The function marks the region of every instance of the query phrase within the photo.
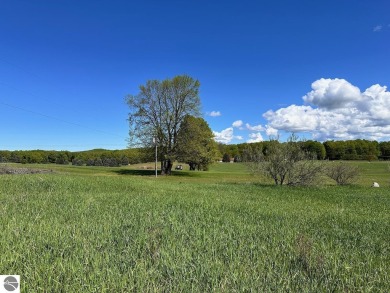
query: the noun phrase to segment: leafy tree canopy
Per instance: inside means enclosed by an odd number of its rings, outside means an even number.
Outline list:
[[[190,170],[207,170],[209,165],[216,159],[218,152],[217,144],[213,138],[214,136],[208,124],[203,118],[187,115],[181,124],[177,139],[177,159],[187,163],[190,165]]]
[[[130,109],[129,117],[130,131],[130,143],[146,147],[152,147],[155,142],[158,146],[162,174],[171,174],[172,162],[176,155],[178,130],[186,115],[191,115],[196,117],[200,116],[200,105],[199,90],[200,82],[187,75],[180,75],[171,79],[167,79],[162,81],[156,80],[149,80],[145,85],[141,85],[138,95],[131,95],[127,96],[127,103]]]

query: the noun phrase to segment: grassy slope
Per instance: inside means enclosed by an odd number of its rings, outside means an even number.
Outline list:
[[[1,224],[2,228],[0,270],[3,274],[21,274],[23,292],[88,292],[207,291],[276,291],[315,292],[319,291],[390,292],[390,217],[389,213],[390,199],[388,187],[376,189],[362,186],[302,188],[282,188],[254,183],[258,180],[247,174],[240,164],[216,165],[210,172],[176,173],[181,175],[155,179],[150,171],[131,168],[87,168],[50,166],[59,173],[27,175],[0,175]],[[386,173],[381,171],[383,166],[372,163],[363,171],[385,179]]]

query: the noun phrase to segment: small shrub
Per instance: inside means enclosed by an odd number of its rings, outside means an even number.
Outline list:
[[[289,172],[287,180],[287,184],[293,186],[301,186],[314,185],[318,182],[320,174],[324,171],[324,166],[323,162],[315,159],[312,159],[308,156],[307,158],[296,162],[293,167]]]
[[[253,149],[247,148],[243,153],[243,160],[246,164],[251,172],[255,174],[264,174],[273,179],[276,185],[281,185],[286,184],[292,186],[302,186],[314,184],[317,180],[323,169],[323,163],[316,159],[317,155],[304,150],[301,147],[302,143],[298,141],[298,137],[292,134],[286,143],[281,143],[277,140],[271,140],[264,154],[262,149]]]
[[[345,185],[350,184],[356,181],[359,175],[360,171],[358,167],[344,162],[340,162],[332,164],[331,164],[326,168],[325,173],[327,176],[336,181],[337,185]]]

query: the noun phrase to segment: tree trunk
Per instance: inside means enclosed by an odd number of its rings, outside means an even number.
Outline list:
[[[173,164],[171,160],[170,159],[166,159],[161,162],[161,175],[170,175],[171,173],[172,168]]]
[[[194,171],[196,167],[196,164],[194,162],[190,162],[188,163],[191,171]]]

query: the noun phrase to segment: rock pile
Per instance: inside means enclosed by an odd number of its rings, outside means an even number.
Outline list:
[[[7,166],[0,166],[0,175],[5,174],[13,174],[17,175],[24,174],[35,174],[40,173],[38,174],[46,173],[50,173],[54,172],[52,170],[44,169],[39,169],[21,168],[15,168]]]

